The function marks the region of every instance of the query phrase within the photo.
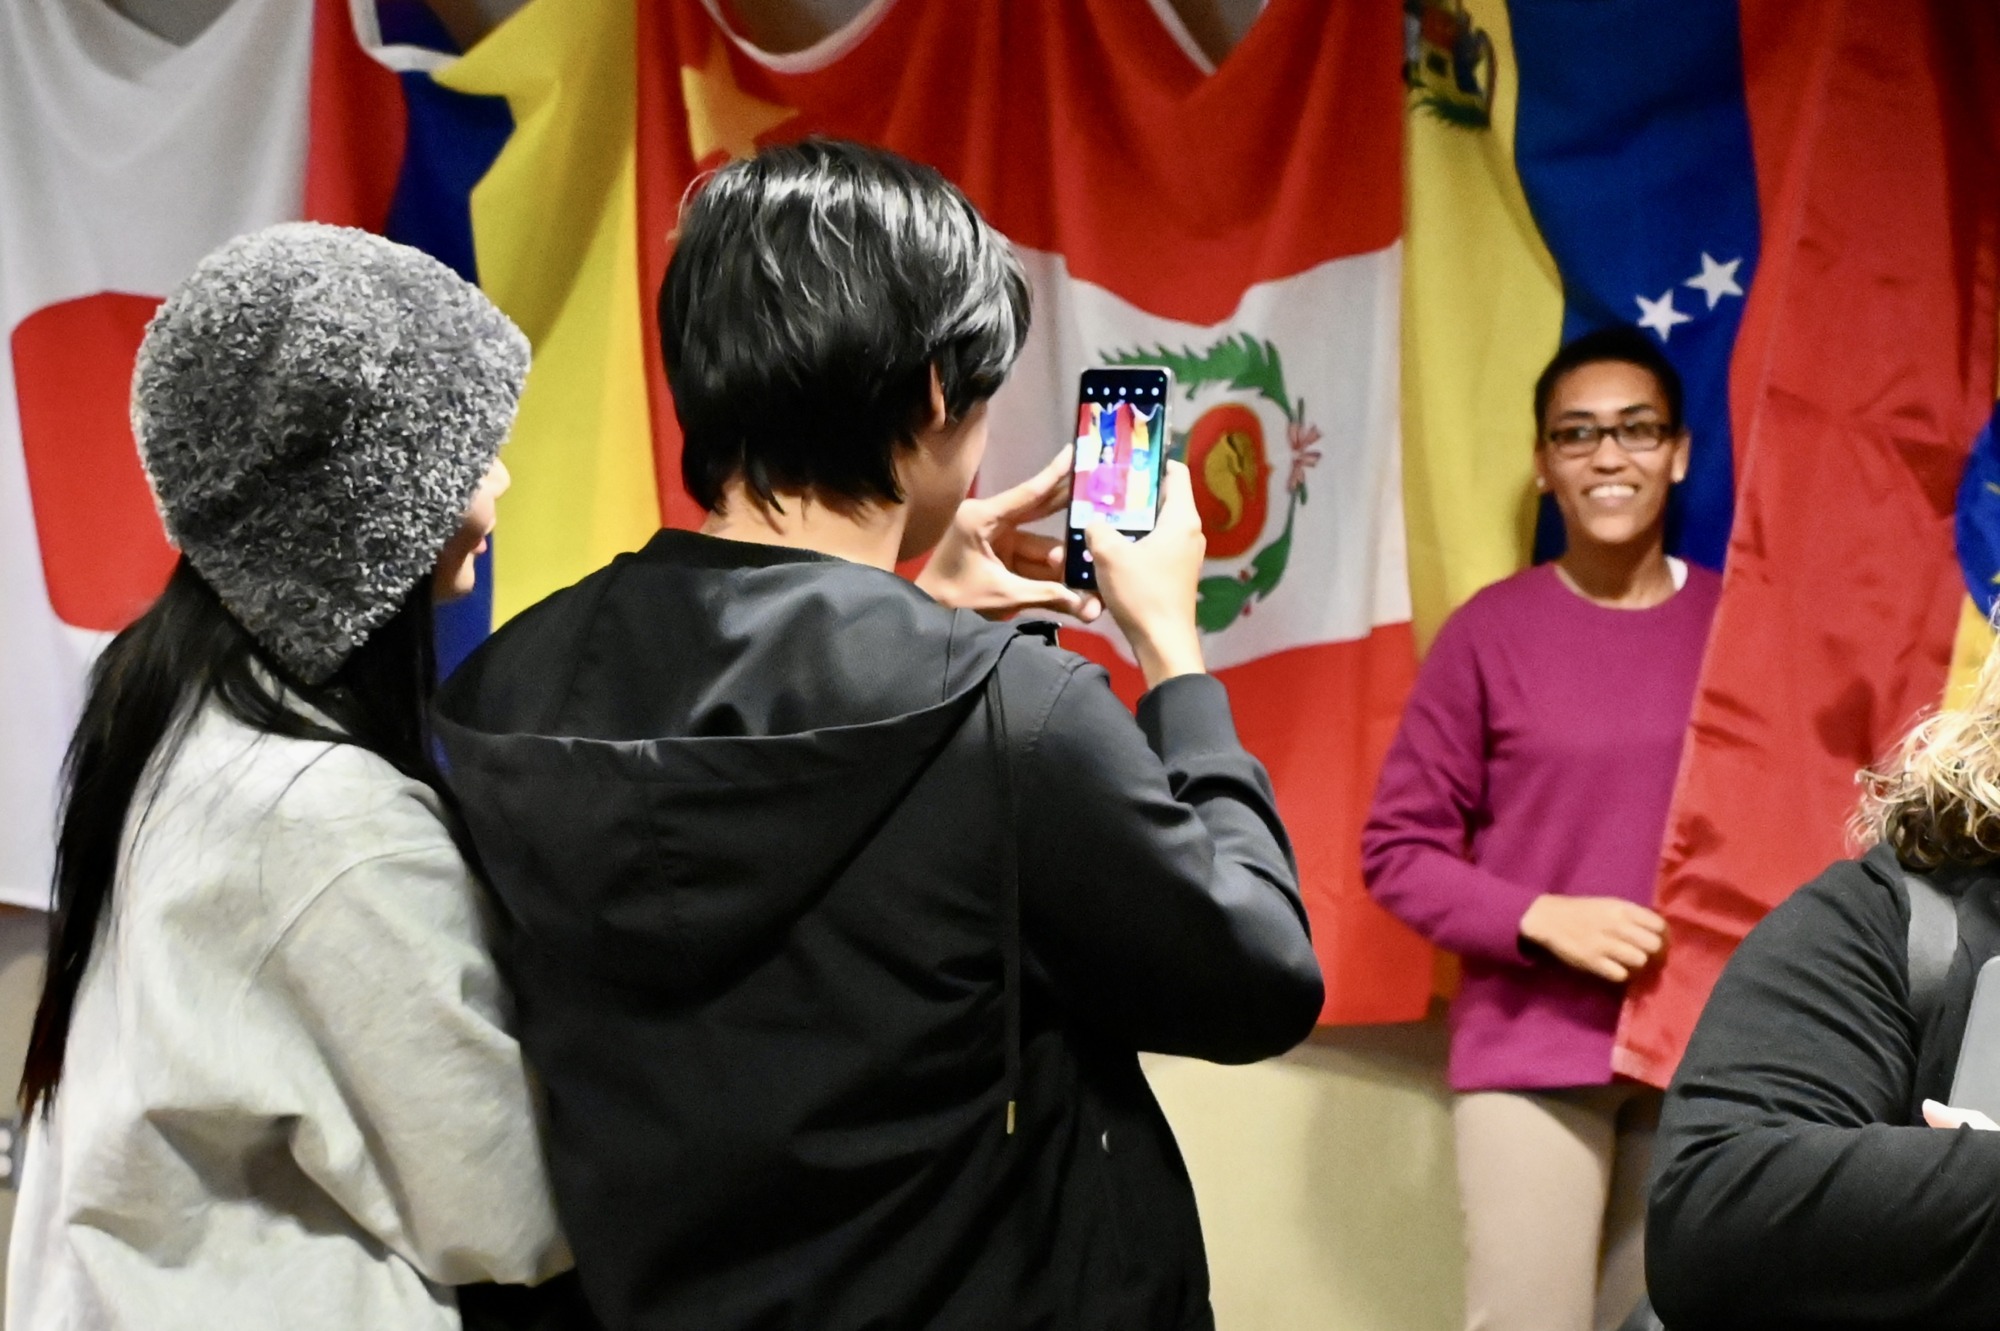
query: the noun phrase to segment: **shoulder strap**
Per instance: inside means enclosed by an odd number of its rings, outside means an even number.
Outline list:
[[[1910,1008],[1917,1021],[1917,1030],[1928,1030],[1945,990],[1947,977],[1958,948],[1958,922],[1956,901],[1924,876],[1904,868],[1898,874],[1909,908],[1907,963]]]
[[[986,680],[986,700],[1003,811],[1000,833],[1001,848],[1001,952],[1003,965],[1004,1045],[1004,1132],[1009,1138],[1015,1134],[1022,1076],[1021,901],[1017,800],[1011,738],[1007,724],[1000,663],[1009,648],[1024,635],[1018,631],[1003,648]]]
[[[984,688],[1002,807],[1001,840],[1001,948],[1003,963],[1005,1085],[1004,1089],[1005,1135],[1014,1136],[1022,1087],[1022,966],[1021,871],[1019,851],[1018,798],[1011,738],[1007,724],[1001,666],[1008,649],[1028,637],[1046,646],[1057,646],[1056,625],[1046,621],[1027,621],[1015,624],[1013,634],[996,657]]]

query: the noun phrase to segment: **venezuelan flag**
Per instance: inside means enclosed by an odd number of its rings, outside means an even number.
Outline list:
[[[1483,587],[1518,570],[1528,556],[1535,521],[1529,405],[1534,379],[1558,343],[1563,319],[1561,278],[1533,217],[1513,161],[1519,96],[1505,0],[1468,0],[1463,7],[1424,5],[1412,17],[1406,71],[1411,100],[1405,139],[1407,192],[1402,310],[1402,410],[1405,504],[1413,620],[1419,642],[1426,645],[1450,612]]]
[[[1759,242],[1759,220],[1735,8],[1725,5],[1473,3],[1415,5],[1405,80],[1411,85],[1409,258],[1405,289],[1405,420],[1414,599],[1426,634],[1471,592],[1519,568],[1530,529],[1537,560],[1560,554],[1561,528],[1551,502],[1531,506],[1532,384],[1561,341],[1612,323],[1639,323],[1653,332],[1687,384],[1689,424],[1695,442],[1690,477],[1675,493],[1669,515],[1668,550],[1720,569],[1729,533],[1733,491],[1728,371]]]
[[[1638,0],[1413,0],[1407,5],[1410,223],[1404,314],[1406,483],[1415,619],[1425,633],[1476,588],[1556,549],[1560,527],[1528,495],[1531,381],[1562,339],[1615,320],[1648,328],[1686,380],[1694,460],[1669,516],[1669,550],[1725,571],[1723,599],[1702,676],[1664,851],[1658,903],[1675,931],[1667,962],[1633,986],[1615,1060],[1620,1071],[1664,1085],[1727,954],[1765,911],[1843,850],[1855,778],[1942,689],[1963,612],[1952,516],[1969,443],[1993,410],[1995,269],[2000,218],[1989,166],[2000,98],[1979,71],[2000,58],[2000,16],[1951,5],[1650,6]],[[1968,475],[1958,525],[1961,550],[1984,513],[2000,499]],[[1991,599],[2000,539],[1986,539],[1973,583]]]

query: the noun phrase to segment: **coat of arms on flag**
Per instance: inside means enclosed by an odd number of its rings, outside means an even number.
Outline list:
[[[1201,350],[1160,348],[1111,354],[1105,361],[1114,365],[1154,364],[1172,369],[1182,395],[1200,410],[1188,429],[1173,433],[1174,454],[1188,464],[1212,562],[1250,556],[1234,573],[1213,574],[1200,581],[1197,620],[1205,633],[1226,629],[1281,583],[1289,561],[1298,506],[1306,502],[1306,472],[1321,459],[1319,428],[1307,422],[1305,401],[1292,399],[1286,389],[1281,353],[1273,343],[1245,333],[1222,339]],[[1270,459],[1265,421],[1274,410],[1289,457],[1283,476],[1282,529],[1273,537],[1265,529],[1277,507],[1269,491],[1278,473]]]
[[[1405,0],[1405,82],[1412,91],[1412,103],[1443,123],[1476,130],[1491,126],[1495,83],[1499,66],[1492,37],[1478,25],[1461,0]]]

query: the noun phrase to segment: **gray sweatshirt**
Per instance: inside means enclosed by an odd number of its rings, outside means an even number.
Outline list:
[[[458,1328],[452,1285],[477,1282],[535,1283],[568,1267],[545,1176],[532,1093],[487,945],[485,902],[449,837],[433,794],[366,751],[262,735],[210,706],[195,718],[179,752],[142,787],[128,823],[112,905],[81,986],[53,1115],[32,1131],[8,1259],[6,1325],[11,1331]]]

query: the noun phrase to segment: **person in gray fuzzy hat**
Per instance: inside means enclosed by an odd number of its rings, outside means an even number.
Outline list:
[[[527,339],[481,292],[430,256],[361,231],[296,222],[242,236],[206,257],[153,317],[139,352],[131,401],[134,430],[168,536],[263,649],[299,681],[320,684],[398,607],[452,539],[508,433],[529,364]]]
[[[476,288],[421,253],[355,230],[287,224],[233,240],[200,263],[150,322],[134,372],[133,419],[143,460],[179,562],[155,604],[107,645],[95,668],[66,766],[46,974],[20,1093],[32,1121],[14,1224],[8,1326],[200,1326],[218,1331],[436,1331],[506,1326],[589,1327],[545,1173],[536,1100],[489,943],[492,916],[431,743],[433,599],[467,591],[507,473],[497,460],[529,368],[525,338]]]

